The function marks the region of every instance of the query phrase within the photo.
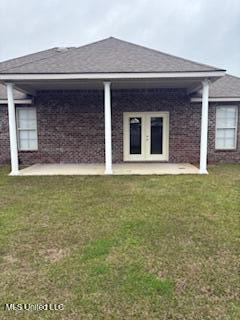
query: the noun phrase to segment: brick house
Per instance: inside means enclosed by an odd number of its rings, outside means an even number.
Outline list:
[[[239,128],[240,88],[240,78],[225,74],[225,70],[191,61],[116,39],[111,37],[82,47],[56,48],[10,60],[0,63],[0,164],[11,162],[12,175],[22,174],[19,165],[45,164],[49,163],[104,164],[106,174],[111,174],[115,163],[144,163],[149,166],[153,163],[186,163],[199,164],[199,173],[207,173],[207,163],[226,162],[240,162],[240,132]]]

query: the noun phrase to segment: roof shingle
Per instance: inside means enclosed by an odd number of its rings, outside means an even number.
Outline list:
[[[0,85],[0,100],[6,100],[7,98],[7,90],[5,85],[1,84]],[[27,95],[15,89],[14,90],[14,99],[20,100],[28,98],[27,97]]]
[[[158,51],[111,37],[106,39],[90,44],[76,48],[70,48],[67,50],[60,51],[55,48],[31,55],[0,63],[0,73],[9,74],[40,74],[63,73],[116,73],[159,72],[182,72],[209,71],[223,70],[218,68],[206,65],[177,57]]]
[[[217,80],[210,85],[209,92],[209,97],[214,98],[240,98],[240,78],[232,75],[226,74],[225,76]],[[195,93],[192,97],[200,97],[202,96],[200,91]]]

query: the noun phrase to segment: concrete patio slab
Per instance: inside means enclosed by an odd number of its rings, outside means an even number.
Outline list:
[[[191,164],[185,163],[176,164],[164,163],[122,163],[120,164],[113,164],[113,175],[165,175],[194,174],[199,174],[199,169]],[[20,176],[37,176],[60,175],[104,175],[105,168],[104,164],[36,164],[29,167],[20,170]]]

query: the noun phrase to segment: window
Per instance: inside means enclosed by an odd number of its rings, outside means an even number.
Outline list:
[[[38,148],[37,131],[37,126],[36,109],[34,108],[17,108],[17,122],[18,144],[18,149],[23,151],[32,150],[37,150]]]
[[[228,150],[235,149],[237,144],[237,120],[238,116],[237,111],[237,106],[220,106],[216,108],[216,138],[215,145],[216,149],[224,149]]]

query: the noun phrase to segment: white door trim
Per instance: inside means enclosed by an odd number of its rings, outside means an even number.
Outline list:
[[[123,160],[126,161],[169,161],[169,112],[153,112],[124,112],[123,115]],[[151,117],[163,117],[163,154],[159,155],[150,155],[150,121]],[[141,117],[142,120],[141,133],[142,138],[141,143],[141,148],[142,154],[130,154],[130,146],[129,139],[130,141],[129,122],[129,117]]]
[[[143,137],[144,128],[144,113],[142,112],[124,112],[123,115],[123,149],[124,153],[123,155],[124,161],[144,161],[145,149],[146,145],[145,145]],[[142,138],[141,141],[141,148],[142,154],[130,154],[130,137],[129,122],[129,118],[131,117],[142,118],[141,133]]]
[[[169,138],[169,113],[167,112],[149,112],[151,113],[146,113],[146,134],[149,140],[149,143],[146,143],[146,147],[145,158],[146,161],[168,161]],[[151,148],[151,123],[150,121],[151,117],[162,117],[163,119],[163,142],[162,149],[163,153],[161,155],[159,154],[151,154],[150,150]]]

